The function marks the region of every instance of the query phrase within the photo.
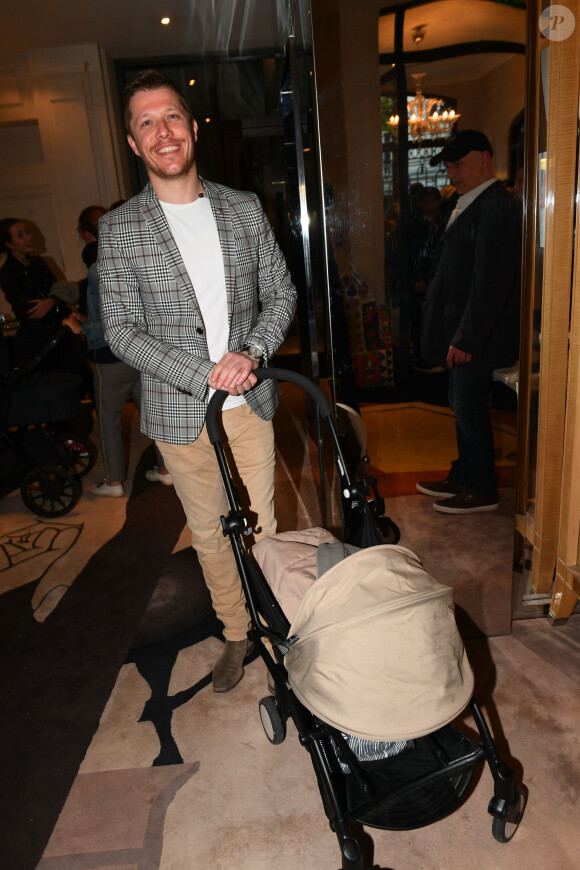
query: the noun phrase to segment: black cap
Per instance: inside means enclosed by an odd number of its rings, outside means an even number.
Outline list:
[[[435,166],[443,162],[456,162],[467,154],[472,151],[487,151],[493,156],[493,149],[486,135],[478,131],[472,130],[463,130],[454,134],[448,139],[440,153],[432,157],[429,162],[431,166]]]

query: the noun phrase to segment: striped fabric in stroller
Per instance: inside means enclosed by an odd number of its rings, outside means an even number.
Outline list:
[[[253,554],[291,624],[290,637],[297,638],[284,658],[292,691],[315,716],[341,731],[355,756],[362,761],[380,760],[401,753],[413,739],[430,734],[455,719],[469,703],[473,690],[473,676],[455,621],[451,588],[440,583],[425,570],[417,556],[404,546],[382,545],[360,550],[339,542],[326,529],[309,529],[297,532],[286,532],[261,540],[253,549]]]

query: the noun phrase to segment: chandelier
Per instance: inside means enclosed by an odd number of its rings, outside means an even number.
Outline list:
[[[447,137],[451,132],[454,125],[461,116],[453,110],[442,109],[444,105],[443,99],[434,97],[426,99],[422,92],[422,83],[425,73],[413,73],[412,76],[416,84],[416,92],[414,97],[408,100],[407,104],[409,137],[420,146],[424,138],[438,139]],[[399,115],[392,115],[388,120],[392,130],[396,135],[399,122]]]

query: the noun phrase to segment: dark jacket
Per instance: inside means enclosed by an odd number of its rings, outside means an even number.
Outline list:
[[[45,316],[37,320],[31,320],[28,315],[30,302],[35,299],[43,299],[51,296],[51,289],[58,280],[41,257],[31,256],[29,265],[25,266],[10,253],[0,271],[0,285],[20,325],[18,337],[19,352],[30,358],[60,329],[62,320],[70,314],[71,309],[64,303],[55,297],[55,305]]]
[[[437,264],[426,295],[423,317],[422,352],[424,359],[434,364],[444,364],[450,345],[473,355],[474,364],[486,369],[510,366],[518,359],[521,251],[521,232],[516,203],[498,180],[486,189],[451,225],[442,236]]]

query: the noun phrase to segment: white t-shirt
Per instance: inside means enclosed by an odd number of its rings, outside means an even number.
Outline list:
[[[467,193],[459,197],[455,207],[451,214],[446,227],[446,230],[464,210],[474,202],[481,193],[498,180],[496,176],[478,186]]]
[[[204,324],[210,360],[217,364],[228,351],[229,328],[224,265],[217,227],[208,197],[200,196],[196,201],[184,204],[159,202],[163,210],[193,286]],[[242,396],[228,396],[223,405],[224,409],[243,404],[246,399]],[[210,398],[214,391],[210,389]]]

